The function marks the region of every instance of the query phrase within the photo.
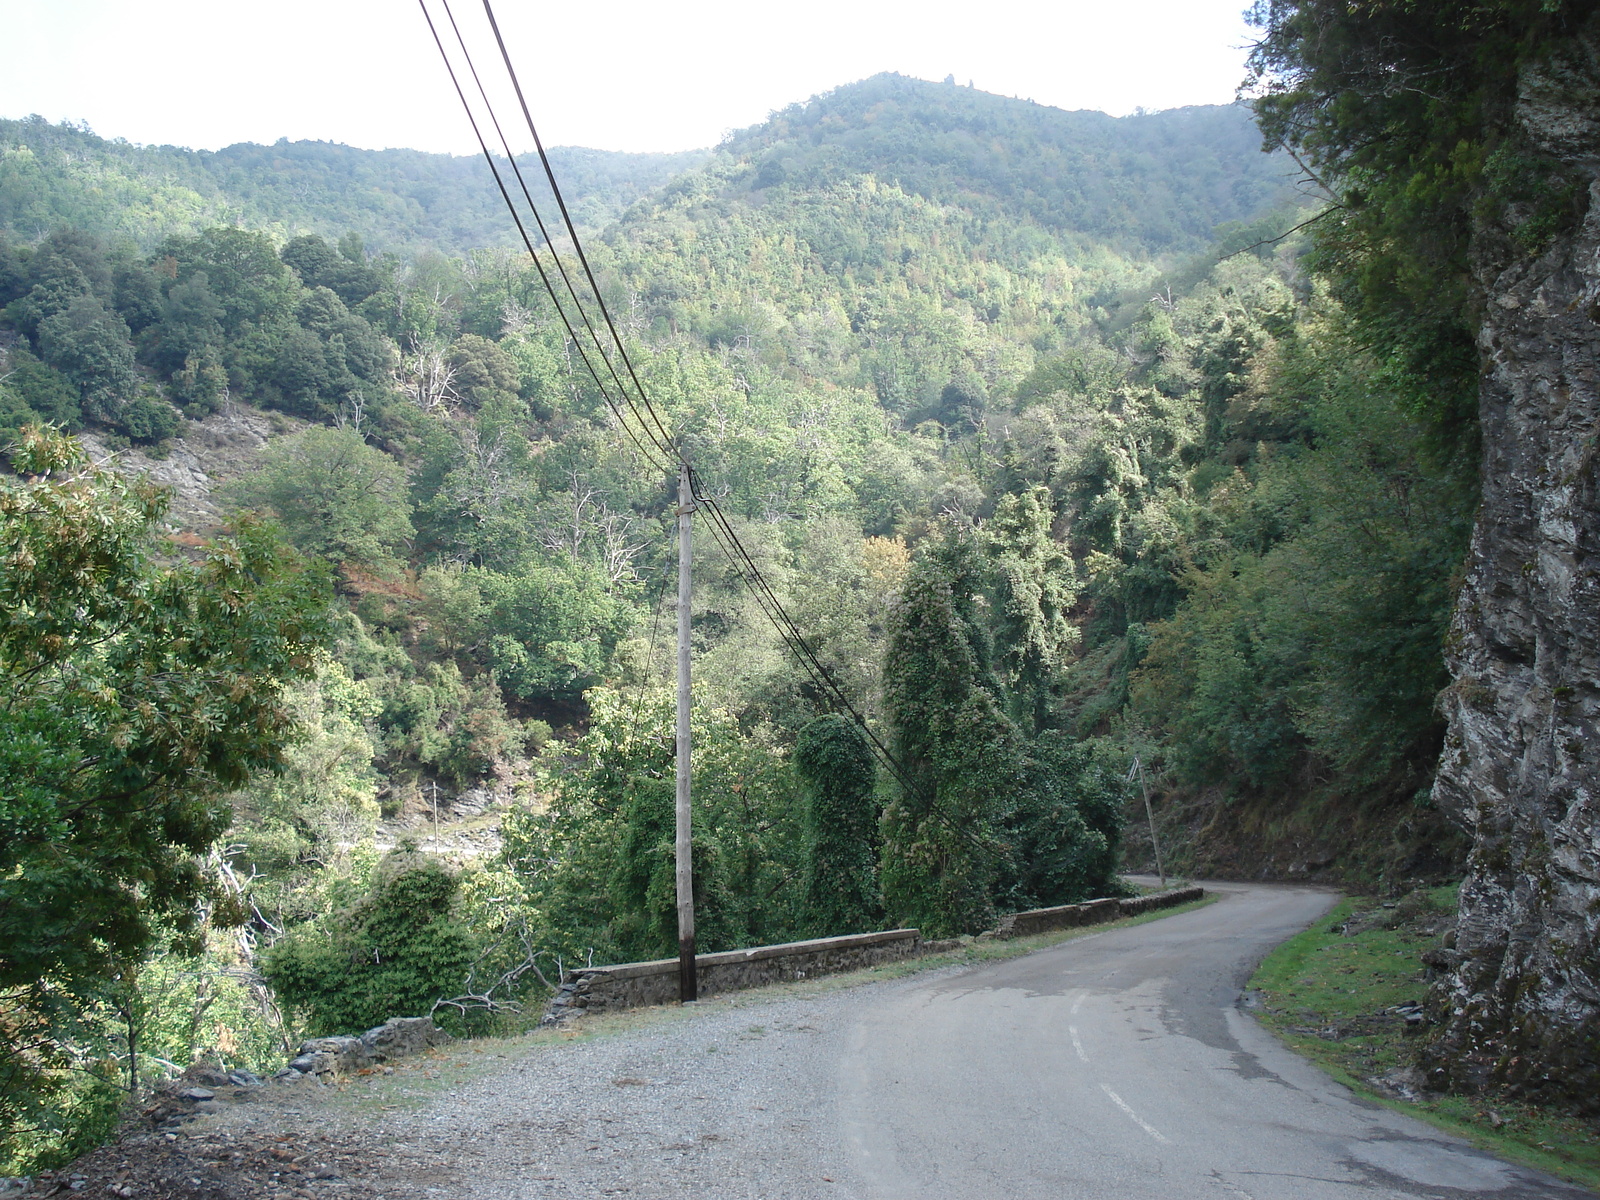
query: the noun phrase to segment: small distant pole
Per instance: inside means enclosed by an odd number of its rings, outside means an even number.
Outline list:
[[[1140,780],[1150,833],[1153,851],[1156,862],[1161,888],[1166,889],[1167,881],[1162,860],[1147,780],[1140,756],[1135,755],[1134,765]]]
[[[693,894],[691,811],[691,693],[690,656],[692,579],[691,572],[691,521],[696,508],[687,464],[680,464],[678,498],[679,584],[678,600],[675,865],[678,925],[680,1002],[697,1002],[698,994],[695,948],[695,920]]]
[[[438,786],[436,778],[432,783],[432,816],[434,850],[436,854],[439,849],[438,816]]]

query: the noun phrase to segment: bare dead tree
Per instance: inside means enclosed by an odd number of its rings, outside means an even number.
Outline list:
[[[460,401],[453,386],[456,372],[448,359],[445,346],[436,342],[426,342],[413,334],[410,339],[410,352],[403,357],[396,381],[397,386],[423,410],[432,411],[446,404]]]
[[[509,998],[523,978],[531,973],[552,994],[556,989],[539,965],[541,959],[553,959],[558,984],[565,971],[559,957],[537,948],[534,935],[525,916],[518,916],[503,929],[501,937],[489,945],[469,967],[461,995],[436,1000],[430,1011],[430,1016],[442,1009],[452,1009],[463,1015],[471,1011],[519,1013],[523,1011],[521,1002]],[[486,964],[503,956],[509,942],[513,953],[520,951],[522,957],[510,967],[497,972],[493,966],[488,969],[488,986],[479,986]]]
[[[335,424],[339,429],[349,428],[360,434],[366,406],[365,394],[359,389],[353,389],[347,395],[334,417]]]

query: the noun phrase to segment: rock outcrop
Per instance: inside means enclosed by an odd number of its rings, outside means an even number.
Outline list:
[[[233,479],[258,466],[263,449],[274,436],[304,427],[304,423],[277,413],[269,413],[229,401],[219,411],[198,422],[185,422],[183,435],[169,440],[160,457],[152,457],[152,451],[134,447],[113,451],[102,432],[86,431],[79,437],[96,460],[115,462],[117,471],[132,477],[147,476],[152,482],[173,489],[167,524],[175,529],[189,532],[214,530],[224,519],[224,510],[213,493],[217,485]]]
[[[1522,131],[1588,192],[1587,216],[1536,255],[1483,253],[1482,381],[1483,493],[1465,579],[1447,648],[1453,682],[1443,698],[1449,725],[1434,799],[1473,836],[1454,947],[1435,957],[1434,1017],[1443,1027],[1428,1056],[1429,1083],[1472,1089],[1499,1084],[1600,1112],[1600,24],[1591,21],[1586,37],[1522,77],[1516,117]]]

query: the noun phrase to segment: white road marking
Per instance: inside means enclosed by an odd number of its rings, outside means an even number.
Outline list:
[[[1237,1196],[1241,1197],[1245,1200],[1256,1200],[1251,1194],[1235,1183],[1223,1177],[1220,1172],[1213,1170],[1212,1175],[1214,1180]]]
[[[1102,1083],[1101,1088],[1111,1100],[1128,1116],[1148,1134],[1157,1141],[1168,1144],[1170,1140],[1138,1116],[1130,1106],[1107,1085]]]
[[[1070,1011],[1072,1015],[1076,1015],[1084,1000],[1087,993],[1080,991],[1073,1003]]]
[[[1080,1041],[1078,1032],[1075,1026],[1069,1026],[1069,1031],[1073,1047],[1082,1062],[1087,1063],[1088,1059]]]

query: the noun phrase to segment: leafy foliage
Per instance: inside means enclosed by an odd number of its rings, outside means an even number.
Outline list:
[[[806,784],[804,863],[806,921],[818,937],[869,931],[880,917],[876,864],[878,806],[876,798],[876,761],[866,737],[853,722],[837,714],[827,714],[802,728],[795,741],[794,767]]]
[[[676,955],[677,939],[673,846],[674,836],[674,693],[664,688],[644,695],[592,689],[590,729],[574,748],[583,766],[565,774],[547,812],[522,810],[506,818],[506,859],[521,878],[546,930],[547,947],[570,960],[593,955],[625,960]],[[695,819],[693,856],[698,947],[704,952],[784,940],[795,934],[803,915],[794,901],[802,851],[798,795],[786,761],[760,740],[743,734],[729,714],[697,708],[693,718]]]
[[[297,548],[339,566],[380,571],[398,564],[395,553],[413,533],[407,510],[404,472],[393,459],[365,443],[357,431],[347,428],[312,428],[280,441],[268,449],[258,470],[236,482],[229,493],[237,503],[271,513]]]
[[[74,441],[33,426],[10,452],[16,477],[0,482],[0,663],[9,696],[0,721],[0,991],[4,998],[0,1066],[12,1082],[4,1091],[7,1129],[36,1131],[52,1106],[92,1102],[63,1082],[65,1036],[98,987],[146,950],[161,927],[180,937],[193,930],[199,902],[218,896],[195,861],[228,826],[227,794],[256,773],[280,767],[295,724],[280,695],[283,683],[310,673],[313,649],[324,635],[325,586],[320,577],[258,527],[247,525],[197,563],[158,567],[151,558],[152,529],[166,507],[161,493],[90,465]]]
[[[381,864],[373,891],[359,905],[328,920],[325,927],[302,925],[263,956],[262,971],[284,1003],[303,1012],[312,1036],[361,1032],[396,1015],[429,1015],[437,1002],[463,993],[477,948],[471,934],[452,918],[452,904],[458,889],[457,877],[438,863],[401,850]]]
[[[1427,419],[1451,448],[1471,454],[1475,436],[1477,356],[1473,345],[1476,323],[1471,240],[1475,216],[1495,218],[1479,224],[1479,260],[1498,253],[1481,235],[1496,223],[1506,244],[1532,245],[1581,213],[1583,190],[1521,136],[1512,118],[1518,72],[1573,32],[1589,12],[1588,5],[1557,0],[1459,0],[1426,6],[1394,1],[1354,7],[1320,0],[1260,0],[1252,15],[1264,34],[1250,57],[1255,105],[1268,144],[1294,147],[1331,191],[1339,212],[1319,228],[1318,262],[1368,341],[1391,367],[1408,408]]]

